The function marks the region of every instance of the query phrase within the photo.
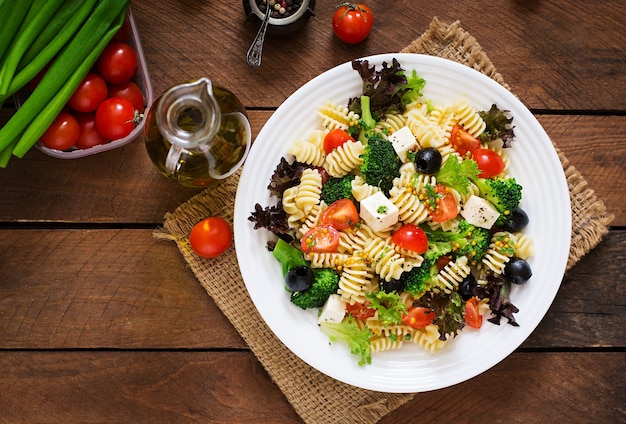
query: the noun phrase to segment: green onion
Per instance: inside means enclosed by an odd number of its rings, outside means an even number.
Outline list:
[[[31,123],[51,101],[65,104],[82,79],[96,61],[98,56],[116,32],[121,27],[120,16],[124,17],[130,0],[101,0],[88,19],[51,65],[33,92],[7,123],[0,131],[0,150],[4,150],[18,137],[24,132]],[[38,136],[34,139],[22,136],[12,153],[21,158],[37,140]],[[46,128],[34,128],[29,131],[29,135],[42,134]],[[41,126],[45,119],[37,119],[35,124]],[[67,83],[70,78],[76,83],[72,87]],[[85,72],[81,75],[76,71],[80,68]],[[55,96],[61,90],[63,95]],[[48,125],[54,120],[53,116]],[[110,26],[115,22],[115,27]]]
[[[5,96],[18,65],[23,55],[27,49],[40,32],[63,2],[62,0],[35,0],[8,52],[0,71],[0,96]]]
[[[23,0],[15,1],[5,0],[0,6],[0,16],[2,16],[2,25],[0,25],[0,65],[4,57],[27,14],[34,0]]]
[[[34,43],[21,60],[26,64],[22,68],[18,67],[19,72],[14,77],[5,96],[7,97],[15,93],[23,87],[37,75],[53,58],[71,38],[85,21],[91,12],[97,0],[67,0],[62,7],[53,18],[56,24],[46,26],[35,42],[40,44],[43,39],[49,42],[35,54],[38,47],[32,48]],[[71,11],[74,12],[69,16],[58,16],[63,12]],[[49,33],[49,28],[54,28],[55,33]],[[58,21],[63,24],[59,30]],[[40,36],[45,32],[48,34],[44,37]],[[50,39],[48,35],[55,35]],[[79,7],[77,11],[75,7]],[[34,53],[35,57],[31,57]]]

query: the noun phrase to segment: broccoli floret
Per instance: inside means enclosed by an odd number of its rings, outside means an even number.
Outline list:
[[[359,355],[360,359],[358,365],[362,366],[367,364],[371,364],[370,339],[373,335],[369,329],[360,329],[352,318],[348,317],[341,322],[324,322],[320,323],[320,327],[323,332],[329,336],[331,342],[342,341],[347,344],[352,354]]]
[[[456,230],[452,231],[432,230],[425,228],[429,242],[429,250],[425,256],[432,260],[440,256],[449,255],[455,258],[462,256],[466,256],[471,263],[477,263],[483,258],[489,246],[491,240],[491,236],[489,230],[472,225],[465,220],[461,220]]]
[[[492,203],[501,214],[494,225],[502,225],[507,221],[512,211],[518,207],[522,198],[522,186],[517,183],[514,177],[502,178],[484,179],[479,177],[471,179],[479,190],[481,196]]]
[[[302,309],[318,308],[323,306],[328,299],[330,295],[335,294],[339,287],[339,274],[331,268],[319,268],[317,269],[313,269],[314,281],[311,287],[306,290],[298,292],[293,292],[290,298],[291,302]]]
[[[425,258],[421,265],[413,268],[409,271],[402,273],[399,280],[403,284],[404,290],[412,294],[415,298],[419,298],[424,293],[431,288],[431,284],[438,271],[433,260],[427,259]]]
[[[321,195],[322,201],[323,199],[328,206],[338,200],[346,198],[352,199],[352,182],[355,178],[355,174],[349,174],[340,178],[331,177],[327,180],[322,187]]]
[[[373,134],[368,138],[363,155],[362,153],[363,162],[360,168],[366,183],[380,188],[386,196],[393,185],[393,179],[399,176],[399,171],[401,164],[399,159],[391,142],[379,134]]]

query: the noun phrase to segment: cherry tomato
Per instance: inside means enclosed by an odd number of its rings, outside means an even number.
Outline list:
[[[356,319],[366,319],[371,317],[375,315],[376,310],[368,307],[369,302],[365,303],[361,303],[355,302],[354,304],[346,303],[346,311],[348,315],[350,315]]]
[[[78,138],[80,131],[78,123],[75,117],[68,113],[69,112],[61,111],[52,123],[40,138],[41,143],[45,146],[51,149],[62,150],[66,150],[74,145]]]
[[[438,183],[435,188],[435,192],[437,193],[438,197],[436,201],[436,207],[429,211],[431,218],[434,222],[444,222],[454,218],[458,215],[458,206],[454,196],[449,188]]]
[[[220,255],[226,251],[232,243],[233,237],[232,229],[227,221],[220,217],[214,216],[202,220],[194,226],[189,236],[189,241],[194,252],[198,255],[205,258],[214,258]]]
[[[334,228],[328,225],[321,225],[312,228],[301,238],[301,250],[306,253],[312,252],[319,253],[325,253],[336,252],[339,242],[339,232]]]
[[[481,146],[480,140],[479,140],[471,135],[464,129],[459,125],[454,125],[451,131],[450,139],[451,143],[455,149],[460,155],[465,156],[469,152],[473,151]]]
[[[425,253],[428,249],[428,240],[425,232],[420,228],[411,224],[405,224],[396,231],[392,236],[392,242],[404,249],[410,250],[420,254]]]
[[[84,114],[76,114],[76,118],[80,129],[80,134],[74,146],[79,149],[86,149],[94,146],[108,143],[109,140],[105,137],[97,130],[95,118],[95,113],[86,113]]]
[[[403,315],[402,318],[403,323],[413,328],[423,328],[427,326],[432,323],[432,322],[436,317],[436,313],[429,308],[425,307],[411,307],[406,314]]]
[[[472,297],[466,301],[464,318],[467,325],[473,328],[480,328],[482,324],[482,315],[480,315],[478,306],[479,302],[476,297]]]
[[[142,92],[138,85],[132,81],[128,81],[118,85],[113,85],[109,87],[109,97],[119,97],[128,100],[139,113],[143,113],[145,100]]]
[[[324,149],[327,155],[328,154],[338,147],[342,145],[348,141],[355,141],[345,130],[338,128],[329,132],[325,137],[323,143]]]
[[[481,172],[478,176],[481,178],[491,178],[499,174],[504,170],[505,164],[501,156],[492,150],[484,148],[480,148],[472,151],[472,159],[477,162],[478,167]]]
[[[374,15],[372,9],[364,4],[343,3],[338,6],[333,15],[332,20],[332,25],[334,32],[341,41],[350,44],[355,44],[364,40],[369,34],[374,22]]]
[[[106,81],[100,76],[94,73],[88,73],[68,101],[69,106],[76,111],[81,112],[94,112],[98,107],[108,96],[108,89]]]
[[[359,221],[359,215],[355,205],[350,199],[341,199],[334,202],[322,213],[321,220],[322,224],[331,226],[340,231],[354,226]]]
[[[128,19],[125,19],[122,25],[115,35],[113,36],[112,41],[123,42],[127,42],[129,39],[131,35],[132,30],[131,29],[130,23]]]
[[[113,97],[106,100],[99,106],[96,112],[96,126],[99,132],[105,137],[110,140],[115,140],[123,138],[130,134],[133,130],[135,126],[135,111],[133,105],[125,99]]]
[[[104,49],[97,61],[97,69],[99,74],[110,84],[121,84],[131,79],[135,74],[137,63],[137,58],[134,50],[129,44],[118,42],[112,42]]]

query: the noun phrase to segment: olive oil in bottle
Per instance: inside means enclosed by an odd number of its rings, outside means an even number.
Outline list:
[[[160,173],[183,186],[201,188],[210,186],[231,175],[243,164],[251,145],[251,130],[245,109],[237,97],[227,89],[214,85],[206,77],[193,82],[172,87],[155,100],[147,114],[145,129],[145,143],[149,156]]]

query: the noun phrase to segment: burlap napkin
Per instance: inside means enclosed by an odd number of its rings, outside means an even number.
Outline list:
[[[374,423],[390,412],[413,398],[415,394],[388,394],[356,388],[334,380],[312,368],[289,351],[272,333],[256,310],[247,292],[239,270],[234,249],[213,260],[200,259],[193,252],[188,241],[188,235],[194,225],[205,216],[218,215],[232,221],[235,195],[239,178],[239,172],[216,189],[201,192],[165,216],[163,227],[155,232],[155,237],[172,240],[176,242],[184,258],[202,285],[237,330],[297,412],[306,423]],[[597,245],[608,230],[608,225],[614,216],[607,212],[603,202],[598,200],[581,175],[559,151],[570,190],[573,222],[571,247],[568,268],[572,266],[591,249]],[[402,53],[421,53],[450,59],[471,67],[489,76],[507,88],[502,78],[475,39],[460,27],[459,21],[447,26],[435,18],[426,32],[404,49]]]

